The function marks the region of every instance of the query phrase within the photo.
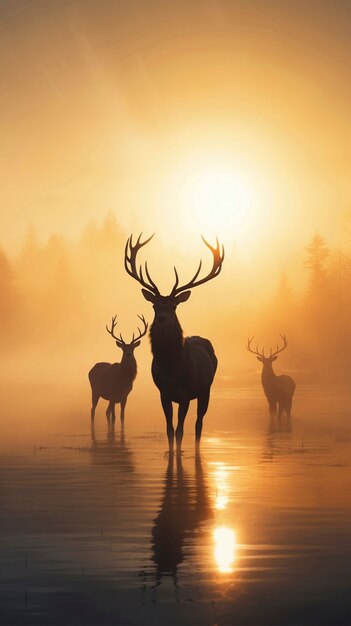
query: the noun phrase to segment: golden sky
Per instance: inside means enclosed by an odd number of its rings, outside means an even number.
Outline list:
[[[120,2],[115,0],[2,0],[0,7],[0,77],[2,88],[0,103],[1,150],[0,220],[1,243],[7,247],[18,246],[29,223],[34,224],[42,238],[56,231],[75,237],[89,220],[99,220],[111,209],[129,231],[157,232],[165,244],[188,243],[201,231],[211,237],[215,231],[230,250],[232,246],[243,260],[262,258],[262,253],[293,263],[294,253],[319,229],[332,245],[343,244],[344,214],[350,209],[350,103],[351,45],[349,34],[351,7],[348,1],[316,1],[154,0]]]

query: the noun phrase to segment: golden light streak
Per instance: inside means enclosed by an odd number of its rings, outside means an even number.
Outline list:
[[[218,510],[222,510],[226,508],[228,504],[229,500],[229,499],[226,495],[222,494],[216,496],[215,507]]]
[[[237,541],[235,533],[232,529],[224,526],[214,528],[214,540],[215,544],[214,555],[218,571],[221,573],[230,573],[233,571],[233,567],[236,557]]]
[[[215,508],[218,510],[224,510],[227,506],[229,502],[229,498],[228,493],[229,489],[228,482],[228,471],[223,463],[216,463],[216,468],[213,473],[216,488],[215,503]]]

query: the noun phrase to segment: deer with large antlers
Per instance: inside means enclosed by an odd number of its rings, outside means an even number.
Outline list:
[[[115,404],[120,403],[121,409],[120,416],[122,427],[124,423],[125,409],[128,396],[133,387],[133,383],[137,374],[137,364],[134,355],[135,348],[139,346],[141,342],[141,338],[147,334],[148,325],[145,320],[144,316],[138,316],[143,325],[143,330],[138,329],[139,333],[137,337],[133,337],[131,342],[127,343],[123,340],[122,335],[116,336],[114,332],[117,323],[115,315],[112,319],[111,328],[106,325],[106,329],[116,342],[117,347],[121,349],[123,353],[122,359],[120,363],[110,363],[104,362],[96,363],[89,372],[89,377],[92,393],[91,421],[94,422],[95,410],[100,397],[110,402],[106,411],[106,416],[109,423],[112,419],[112,425],[115,421]]]
[[[174,447],[173,408],[172,402],[178,403],[178,424],[175,432],[177,449],[180,452],[183,435],[183,427],[191,399],[197,399],[197,415],[195,433],[197,446],[201,438],[203,418],[207,411],[211,387],[217,367],[217,359],[210,341],[201,337],[195,336],[185,338],[176,314],[176,307],[189,299],[192,289],[213,279],[220,273],[224,257],[224,248],[217,243],[214,248],[203,239],[206,246],[211,250],[213,257],[213,265],[211,270],[204,278],[198,278],[201,270],[201,261],[195,274],[189,282],[179,286],[179,277],[175,267],[175,283],[169,295],[165,296],[161,295],[149,272],[147,262],[138,269],[136,262],[138,251],[150,241],[153,236],[142,242],[140,234],[134,246],[131,235],[127,242],[125,252],[125,268],[128,274],[141,284],[143,296],[154,305],[154,318],[150,331],[151,346],[153,355],[152,368],[152,377],[160,392],[161,401],[167,424],[167,433],[170,452]]]
[[[294,381],[290,376],[284,375],[277,376],[274,372],[272,364],[276,360],[279,353],[286,349],[287,345],[287,340],[285,335],[281,335],[283,342],[283,348],[278,346],[274,352],[270,348],[270,355],[265,357],[264,347],[260,353],[258,345],[254,351],[250,346],[254,338],[249,339],[245,349],[256,355],[257,359],[261,362],[263,366],[261,378],[263,389],[269,405],[269,409],[271,416],[275,416],[277,412],[277,404],[278,406],[278,416],[279,418],[284,410],[290,418],[293,396],[295,391],[296,385]]]

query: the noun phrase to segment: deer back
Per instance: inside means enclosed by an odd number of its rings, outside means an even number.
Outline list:
[[[93,391],[100,396],[108,400],[114,400],[117,402],[128,394],[132,388],[137,371],[135,358],[133,358],[131,363],[126,366],[123,362],[119,363],[97,363],[89,373],[89,378]]]
[[[278,375],[280,376],[276,376],[277,384],[279,388],[279,389],[285,396],[292,397],[294,393],[296,386],[296,384],[294,380],[290,376],[286,375]]]
[[[212,345],[208,340],[196,336],[186,338],[183,345],[181,353],[178,360],[170,360],[169,367],[165,368],[164,363],[154,356],[152,367],[152,373],[154,381],[161,392],[171,397],[173,401],[178,402],[185,399],[189,400],[198,397],[199,393],[207,389],[211,386],[217,367],[217,360]]]
[[[276,400],[287,397],[292,397],[294,393],[296,387],[295,383],[291,377],[287,375],[279,375],[277,376],[274,372],[268,373],[263,370],[262,375],[262,383],[266,397],[269,399]]]

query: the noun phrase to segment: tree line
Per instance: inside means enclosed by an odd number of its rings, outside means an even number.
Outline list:
[[[0,335],[3,354],[30,347],[40,350],[43,345],[75,350],[99,331],[103,333],[102,323],[108,322],[121,300],[128,300],[134,316],[142,311],[137,310],[139,293],[127,282],[122,262],[126,238],[126,234],[114,216],[110,212],[100,224],[90,223],[76,241],[70,241],[55,233],[44,243],[40,242],[33,227],[29,228],[19,253],[13,259],[0,245]],[[232,358],[230,344],[235,344],[239,356],[249,333],[263,341],[282,332],[288,336],[287,366],[284,370],[296,371],[305,382],[320,380],[335,383],[351,383],[351,369],[349,365],[351,346],[351,255],[328,247],[326,240],[320,233],[315,233],[310,241],[300,247],[304,261],[305,285],[302,291],[299,284],[293,284],[286,272],[277,270],[276,282],[269,285],[267,301],[257,307],[253,298],[242,303],[238,283],[230,280],[228,269],[224,268],[226,298],[222,308],[210,312],[207,333],[213,340],[227,377],[234,379],[240,369],[252,370],[252,361],[240,357]],[[201,310],[194,305],[194,314]]]

